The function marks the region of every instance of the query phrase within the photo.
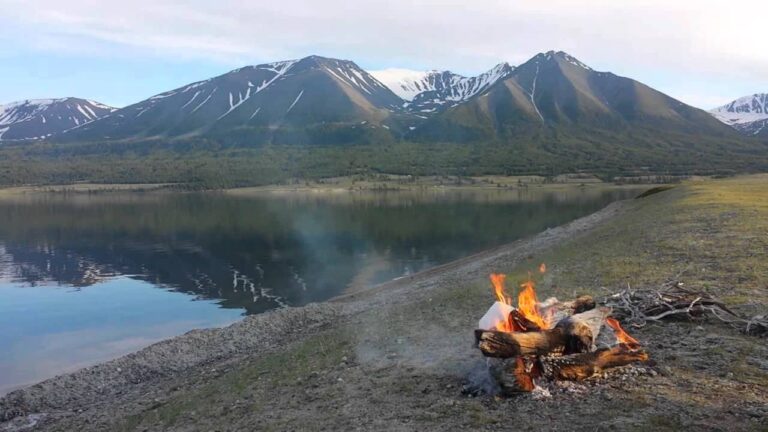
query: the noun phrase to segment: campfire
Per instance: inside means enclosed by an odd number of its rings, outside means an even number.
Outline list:
[[[570,301],[562,302],[552,297],[541,303],[537,298],[533,278],[529,275],[528,280],[521,284],[517,299],[517,306],[513,305],[513,298],[505,292],[505,274],[492,274],[490,277],[497,300],[480,320],[475,334],[477,346],[485,356],[493,359],[489,364],[491,374],[505,395],[533,391],[538,385],[548,381],[578,381],[587,379],[609,369],[648,359],[648,355],[639,342],[624,331],[618,321],[611,317],[611,308],[598,307],[591,296],[582,296]],[[538,269],[541,274],[547,270],[543,263]]]

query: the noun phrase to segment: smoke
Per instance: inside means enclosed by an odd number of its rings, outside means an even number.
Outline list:
[[[500,360],[489,358],[482,358],[477,361],[475,366],[468,371],[466,375],[467,383],[462,390],[463,393],[472,396],[481,394],[490,395],[496,395],[500,393],[500,388],[497,382],[492,376],[490,372],[492,364]]]

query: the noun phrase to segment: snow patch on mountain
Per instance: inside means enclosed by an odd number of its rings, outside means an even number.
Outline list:
[[[270,80],[264,80],[261,84],[256,87],[255,94],[260,92],[268,87],[280,78],[284,76],[299,60],[288,60],[286,61],[276,62],[258,66],[252,66],[253,69],[259,69],[274,72],[275,74]],[[252,85],[250,81],[248,81],[249,87]]]
[[[756,121],[768,119],[768,93],[762,93],[743,97],[735,100],[730,103],[714,109],[710,111],[714,116],[725,123],[730,125],[750,123]]]
[[[323,59],[323,63],[322,68],[343,83],[357,89],[361,90],[369,95],[373,95],[387,87],[371,74],[361,69],[351,62],[331,59]]]
[[[369,73],[386,86],[394,93],[401,98],[407,101],[412,101],[415,96],[425,91],[434,90],[430,85],[427,77],[433,73],[440,73],[437,71],[419,71],[407,69],[395,68],[382,69],[384,70],[370,71]]]
[[[709,111],[711,114],[724,123],[729,125],[746,134],[756,135],[762,132],[768,123],[768,93],[758,93],[737,99],[727,104]]]
[[[410,111],[430,114],[461,103],[477,95],[481,94],[497,82],[504,79],[510,75],[515,68],[506,63],[500,63],[490,70],[477,76],[467,77],[447,71],[416,71],[405,69],[387,69],[370,72],[373,76],[386,85],[396,94],[406,101],[404,107]]]
[[[291,110],[301,98],[304,92],[304,90],[301,90],[297,97],[289,107],[286,112],[287,113],[291,111]]]

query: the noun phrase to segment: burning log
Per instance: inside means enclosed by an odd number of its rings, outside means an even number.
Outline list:
[[[523,392],[529,392],[534,389],[536,380],[546,379],[552,381],[560,380],[581,381],[594,376],[607,369],[649,360],[646,350],[622,344],[609,348],[603,348],[593,352],[580,353],[562,356],[520,357],[506,359],[491,366],[491,374],[500,386],[503,394],[508,395]]]
[[[648,353],[639,347],[631,347],[625,344],[621,344],[610,348],[601,348],[596,351],[557,357],[557,356],[544,357],[540,359],[542,376],[551,380],[570,380],[575,381],[587,379],[607,369],[627,365],[635,362],[648,361]]]
[[[525,332],[530,331],[540,331],[541,327],[537,324],[529,319],[520,311],[516,309],[512,309],[509,314],[508,318],[509,322],[509,326],[512,330],[517,331],[521,331]]]
[[[555,353],[563,353],[567,354],[586,351],[592,347],[604,320],[611,311],[606,308],[601,308],[573,315],[562,320],[552,329],[533,331],[521,331],[507,332],[495,330],[476,330],[475,334],[477,346],[486,357],[505,358],[530,355],[545,355]]]
[[[475,334],[477,346],[486,357],[507,358],[529,355],[544,355],[554,352],[562,352],[565,348],[567,336],[561,327],[549,330],[528,332],[516,332],[510,333],[499,331],[476,330]]]

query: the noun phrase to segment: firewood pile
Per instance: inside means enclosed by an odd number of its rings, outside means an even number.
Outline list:
[[[583,296],[573,300],[562,302],[553,298],[541,303],[537,300],[532,279],[523,283],[515,306],[506,294],[504,286],[505,275],[495,274],[490,277],[498,299],[480,320],[475,334],[476,346],[489,361],[490,372],[504,395],[533,391],[540,383],[555,381],[583,381],[606,370],[648,360],[648,355],[639,342],[625,332],[617,320],[611,317],[612,311],[610,307],[600,306],[589,296]]]
[[[672,281],[665,284],[660,289],[634,289],[630,287],[605,298],[600,302],[611,309],[614,316],[621,319],[633,327],[638,328],[645,326],[648,322],[657,322],[676,318],[697,319],[702,319],[708,316],[718,319],[746,334],[760,336],[768,335],[768,316],[762,314],[749,317],[735,312],[721,301],[705,292],[687,288],[682,282]]]

